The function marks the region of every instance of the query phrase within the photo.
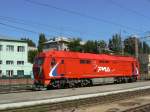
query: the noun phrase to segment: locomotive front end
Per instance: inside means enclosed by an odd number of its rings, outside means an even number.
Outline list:
[[[44,63],[44,57],[36,57],[34,62],[33,69],[34,79],[34,83],[35,87],[41,88],[44,87],[44,68],[43,70],[44,66],[43,67]]]

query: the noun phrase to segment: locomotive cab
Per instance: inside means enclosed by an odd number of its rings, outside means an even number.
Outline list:
[[[44,62],[45,58],[43,57],[36,57],[34,63],[33,67],[34,81],[35,86],[45,86],[43,85],[44,73],[43,75],[44,69],[42,68],[44,68],[43,64],[44,66]]]
[[[51,54],[48,54],[47,56],[47,54],[43,52],[44,53],[41,53],[35,58],[33,67],[34,81],[35,88],[41,88],[39,89],[44,88],[48,87],[46,86],[49,85],[51,80],[50,81],[51,76],[50,74],[52,70],[56,64],[56,59],[51,56]]]

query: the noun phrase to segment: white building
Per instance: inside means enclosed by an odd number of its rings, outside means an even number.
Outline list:
[[[37,47],[34,47],[28,46],[28,51],[37,51],[38,50]]]
[[[19,40],[11,39],[4,37],[0,37],[0,76],[5,76],[9,77],[17,75],[20,76],[28,75],[32,75],[32,64],[28,63],[28,45],[25,41]]]
[[[59,50],[68,50],[68,46],[67,45],[71,40],[71,39],[64,37],[55,37],[55,38],[48,41],[44,43],[44,51],[49,50],[54,50],[52,49]]]
[[[59,37],[55,37],[55,38],[48,41],[43,44],[44,46],[44,51],[49,50],[64,50],[68,51],[69,49],[68,50],[68,45],[67,44],[72,41],[74,40],[71,38],[61,37],[57,36]],[[84,41],[81,41],[80,44],[83,45],[87,42]]]

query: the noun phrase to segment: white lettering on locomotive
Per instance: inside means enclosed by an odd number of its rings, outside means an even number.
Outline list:
[[[109,67],[105,67],[99,66],[98,69],[97,73],[98,72],[102,71],[106,72],[110,72],[110,68]]]

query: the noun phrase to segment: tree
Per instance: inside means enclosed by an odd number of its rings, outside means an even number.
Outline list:
[[[143,53],[145,54],[149,54],[150,53],[150,49],[148,44],[145,42],[143,42]]]
[[[47,41],[46,37],[45,37],[44,33],[41,33],[39,36],[38,47],[38,51],[41,52],[42,52],[44,46],[43,43]]]
[[[88,40],[84,45],[83,48],[84,52],[91,53],[98,53],[97,45],[97,41]]]
[[[109,40],[109,46],[108,44],[109,49],[113,51],[118,54],[120,54],[120,53],[122,50],[122,44],[121,39],[121,35],[117,34],[115,34],[111,37],[113,38]]]
[[[143,43],[139,41],[138,44],[138,48],[139,50],[138,49],[139,54],[143,54]]]
[[[38,53],[38,51],[36,50],[32,51],[28,51],[28,62],[32,63],[33,64],[35,58]]]
[[[81,43],[81,39],[79,38],[75,39],[75,37],[69,44],[68,42],[68,47],[70,50],[71,51],[85,52],[88,53],[96,53],[96,54],[100,52],[100,49],[103,54],[104,52],[104,51],[107,45],[105,41],[102,40],[98,41],[94,40],[96,41],[90,40],[88,40],[83,46]]]
[[[106,52],[105,48],[106,50],[107,44],[104,40],[99,40],[97,43],[98,49],[100,54],[101,53],[105,53]]]
[[[135,55],[135,38],[131,37],[130,37],[124,40],[124,52],[130,55]]]
[[[137,40],[138,46],[138,53],[140,54],[148,52],[147,53],[149,52],[149,48],[147,44],[146,43],[142,43],[138,38],[134,37],[130,37],[124,40],[124,52],[127,54],[135,56],[135,44]]]
[[[31,39],[27,38],[21,38],[21,40],[23,40],[27,42],[28,44],[28,46],[32,47],[36,47],[36,45]]]
[[[70,42],[68,43],[68,47],[70,51],[77,51],[82,52],[83,48],[81,44],[79,43],[81,43],[81,39],[79,38],[75,39],[75,38]]]

